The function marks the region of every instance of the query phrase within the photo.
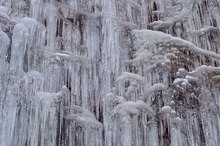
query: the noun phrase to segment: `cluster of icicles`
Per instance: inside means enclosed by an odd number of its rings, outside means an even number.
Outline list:
[[[219,0],[76,0],[0,0],[0,142],[0,146],[169,146],[218,146],[220,142],[220,91],[220,70],[219,63],[220,13]]]

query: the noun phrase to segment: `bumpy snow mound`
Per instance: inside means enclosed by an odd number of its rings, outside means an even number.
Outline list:
[[[136,39],[136,45],[141,48],[143,48],[147,46],[154,46],[157,44],[162,44],[168,46],[166,47],[172,46],[176,46],[180,49],[187,49],[192,51],[196,53],[202,54],[206,56],[210,56],[217,59],[220,59],[220,55],[213,52],[207,51],[196,46],[192,43],[188,41],[184,40],[180,38],[174,37],[168,34],[162,33],[164,32],[149,30],[134,30],[133,33]],[[165,49],[164,51],[166,51]]]
[[[119,104],[114,108],[112,112],[115,114],[119,114],[123,116],[132,115],[136,115],[140,114],[141,110],[146,110],[151,114],[155,113],[154,112],[149,105],[144,102],[140,100],[139,100],[135,102],[130,101],[124,102],[120,104]]]
[[[70,121],[73,121],[77,123],[77,124],[87,128],[102,128],[103,124],[98,121],[97,120],[94,115],[95,114],[93,114],[88,110],[86,110],[82,108],[79,106],[73,106],[71,107],[66,107],[65,110],[69,110],[68,114],[64,117],[66,119]]]
[[[170,106],[163,106],[161,109],[161,113],[166,114],[170,114],[172,110]]]
[[[121,76],[119,76],[116,80],[116,82],[120,82],[128,80],[135,80],[143,83],[144,82],[144,78],[141,76],[137,74],[128,72],[123,72]]]

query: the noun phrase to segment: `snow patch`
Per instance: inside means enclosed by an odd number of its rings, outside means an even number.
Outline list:
[[[121,76],[120,76],[116,79],[116,83],[125,81],[126,80],[134,80],[138,81],[142,83],[144,82],[144,78],[141,76],[137,74],[128,72],[123,72]]]

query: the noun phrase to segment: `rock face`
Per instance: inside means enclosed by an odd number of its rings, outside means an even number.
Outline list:
[[[220,48],[220,0],[214,0],[0,0],[0,119],[0,146],[219,146],[220,140]]]

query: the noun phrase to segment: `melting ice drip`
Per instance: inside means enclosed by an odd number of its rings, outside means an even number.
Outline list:
[[[0,118],[0,146],[169,146],[218,146],[220,142],[220,120],[219,116],[220,103],[219,97],[220,79],[219,56],[220,0],[0,0]]]

